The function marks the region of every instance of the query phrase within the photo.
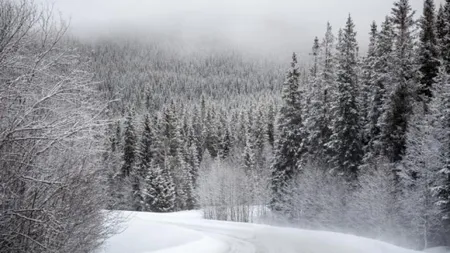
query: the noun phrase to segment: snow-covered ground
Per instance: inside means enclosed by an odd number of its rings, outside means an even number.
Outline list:
[[[122,212],[128,218],[125,231],[110,238],[100,253],[147,253],[151,252],[164,253],[258,253],[377,253],[411,253],[416,252],[373,240],[354,236],[328,232],[309,231],[297,229],[276,227],[263,225],[205,220],[201,218],[201,213],[196,211],[167,214],[128,212]]]

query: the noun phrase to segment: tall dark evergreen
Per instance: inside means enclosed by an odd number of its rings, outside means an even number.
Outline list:
[[[136,149],[137,139],[134,126],[133,125],[133,112],[130,111],[127,116],[126,118],[125,125],[124,140],[123,153],[123,163],[121,171],[121,173],[123,177],[129,177],[132,171],[136,161]]]
[[[439,47],[439,50],[441,50],[441,48],[443,39],[445,38],[445,30],[446,22],[444,10],[444,6],[441,4],[440,3],[436,16],[436,35]],[[441,51],[439,51],[440,55],[441,57]]]
[[[393,26],[389,17],[386,17],[384,22],[381,25],[381,30],[378,34],[375,49],[372,70],[373,77],[371,78],[369,90],[369,107],[367,110],[367,115],[366,124],[364,127],[367,142],[364,149],[365,153],[364,161],[367,162],[380,155],[381,151],[381,144],[380,140],[381,136],[381,117],[384,113],[383,109],[387,94],[386,90],[392,83],[392,74],[394,35]]]
[[[360,138],[359,111],[357,102],[358,90],[356,69],[357,59],[357,47],[355,26],[350,15],[347,20],[345,28],[343,29],[340,44],[338,48],[337,63],[337,89],[336,100],[332,109],[333,127],[332,129],[333,133],[328,144],[331,148],[333,153],[332,162],[334,169],[349,179],[356,179],[357,169],[361,161],[362,153],[362,146]]]
[[[438,84],[436,88],[433,100],[431,104],[433,118],[435,122],[435,126],[437,131],[436,135],[439,137],[439,167],[438,171],[440,180],[438,182],[435,189],[438,199],[437,204],[441,211],[439,215],[442,227],[441,235],[446,235],[442,239],[448,246],[450,243],[450,165],[450,76],[442,69],[440,74],[438,77]]]
[[[392,21],[394,28],[395,39],[392,63],[391,78],[389,87],[385,87],[388,97],[384,104],[384,110],[380,124],[381,132],[381,142],[383,154],[388,158],[391,163],[399,162],[404,154],[405,150],[406,133],[408,122],[412,112],[412,107],[413,97],[418,79],[416,74],[417,70],[414,52],[414,38],[413,34],[415,25],[413,18],[414,13],[412,10],[408,0],[400,0],[395,2],[392,11]]]
[[[154,143],[155,137],[151,125],[149,116],[145,115],[144,117],[142,134],[140,140],[139,147],[137,151],[137,164],[136,168],[133,173],[133,190],[135,194],[133,199],[134,203],[134,209],[140,211],[145,210],[145,197],[143,194],[145,187],[146,182],[145,182],[150,164],[154,158]]]
[[[360,92],[360,100],[359,102],[361,110],[361,124],[363,127],[362,136],[362,140],[365,147],[365,151],[367,151],[367,147],[373,137],[370,131],[369,123],[370,119],[369,115],[371,110],[372,100],[372,96],[374,91],[377,75],[377,70],[375,66],[377,59],[377,44],[379,35],[375,21],[371,24],[369,36],[369,43],[367,55],[363,60],[362,67],[361,85]]]
[[[283,102],[280,111],[280,115],[278,121],[278,126],[279,138],[276,144],[274,162],[272,166],[271,186],[272,190],[271,206],[273,210],[282,211],[290,211],[285,209],[286,205],[285,201],[288,197],[287,187],[291,180],[299,171],[302,160],[302,156],[305,152],[306,148],[304,144],[306,135],[304,129],[302,114],[301,102],[302,96],[299,85],[300,75],[295,52],[292,57],[291,67],[287,73],[286,80],[283,86],[283,91],[282,96]]]
[[[438,38],[439,38],[440,57],[442,61],[445,68],[446,73],[449,74],[450,72],[450,0],[446,0],[442,10],[439,10],[438,14],[437,25]]]
[[[319,41],[318,37],[315,37],[312,49],[313,62],[313,66],[311,70],[311,75],[314,77],[316,77],[318,73],[318,63],[320,45],[319,47]]]
[[[436,33],[436,24],[435,9],[434,0],[425,0],[424,4],[423,15],[420,23],[421,29],[420,34],[419,55],[419,59],[421,78],[420,82],[421,84],[418,91],[420,95],[424,96],[429,99],[432,95],[432,87],[438,74],[440,62],[439,61],[439,51],[437,38]]]
[[[274,147],[275,141],[275,123],[276,113],[273,104],[270,104],[268,108],[267,121],[267,135],[268,141],[272,148]]]
[[[145,188],[143,189],[143,193],[145,205],[145,209],[154,212],[170,212],[175,210],[175,189],[172,177],[168,170],[163,168],[156,164],[152,161],[148,166],[147,176],[145,180]]]
[[[331,134],[331,114],[330,116],[332,98],[335,91],[334,87],[335,77],[335,54],[334,50],[335,44],[335,38],[333,34],[331,25],[327,22],[327,29],[323,40],[319,47],[318,64],[317,63],[318,73],[314,81],[312,89],[309,92],[310,99],[307,105],[307,117],[305,120],[308,133],[308,159],[317,163],[325,167],[329,164],[330,158],[330,150],[327,144],[329,141]]]

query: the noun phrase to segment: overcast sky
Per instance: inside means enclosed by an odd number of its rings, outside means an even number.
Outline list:
[[[43,2],[50,1],[67,18],[71,18],[71,26],[74,32],[92,37],[99,34],[106,34],[112,31],[134,31],[149,35],[163,32],[169,34],[175,38],[188,41],[201,41],[206,38],[217,39],[247,50],[266,52],[280,52],[309,50],[315,35],[321,37],[325,33],[326,22],[330,21],[335,31],[344,25],[348,14],[352,15],[356,24],[360,46],[365,49],[367,42],[367,35],[371,21],[376,20],[378,24],[383,20],[385,15],[390,13],[394,0],[37,0]],[[421,15],[423,0],[410,0],[412,7],[417,10],[416,18]],[[436,0],[437,6],[445,0]]]

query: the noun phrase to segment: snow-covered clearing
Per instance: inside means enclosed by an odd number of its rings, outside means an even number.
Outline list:
[[[416,252],[373,240],[349,235],[328,232],[310,231],[253,224],[216,221],[202,219],[200,212],[193,211],[168,214],[145,213],[133,212],[122,212],[128,217],[125,230],[109,239],[100,253],[147,253],[151,252],[164,253],[229,253],[233,252],[240,253],[330,253],[411,253]]]

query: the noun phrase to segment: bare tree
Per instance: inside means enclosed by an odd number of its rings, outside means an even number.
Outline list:
[[[0,168],[0,248],[0,252],[87,252],[99,246],[108,233],[105,224],[107,213],[101,211],[104,201],[102,188],[104,177],[102,172],[98,170],[99,142],[105,123],[102,119],[102,107],[93,88],[92,76],[88,71],[87,61],[63,37],[68,27],[61,21],[56,21],[52,8],[37,9],[29,0],[12,1],[0,0]]]

